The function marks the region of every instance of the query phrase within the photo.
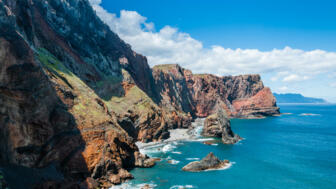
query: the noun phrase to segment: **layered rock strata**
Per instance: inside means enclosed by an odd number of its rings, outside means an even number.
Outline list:
[[[153,66],[153,72],[155,83],[159,83],[165,81],[163,87],[159,87],[157,90],[161,97],[160,104],[185,112],[188,111],[192,116],[201,117],[206,117],[210,115],[215,114],[218,109],[222,109],[226,111],[229,117],[245,118],[271,116],[279,114],[279,109],[276,105],[275,99],[270,89],[264,86],[259,75],[225,76],[221,77],[209,74],[194,74],[189,70],[184,69],[175,64],[171,64],[167,65]]]

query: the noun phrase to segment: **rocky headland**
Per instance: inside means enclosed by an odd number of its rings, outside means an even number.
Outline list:
[[[207,156],[202,159],[203,160],[191,162],[182,168],[183,171],[194,172],[204,171],[209,170],[223,169],[229,166],[230,166],[230,162],[227,160],[221,160],[216,157],[211,151]]]
[[[280,111],[269,88],[264,87],[259,75],[228,76],[220,77],[209,74],[195,74],[175,64],[149,67],[146,57],[136,53],[105,24],[98,18],[87,0],[0,0],[0,154],[0,162],[5,180],[13,181],[16,175],[27,176],[38,175],[18,183],[8,182],[10,188],[44,188],[65,186],[69,188],[106,188],[132,178],[129,171],[135,167],[154,167],[155,161],[140,153],[135,141],[145,142],[158,141],[169,138],[169,129],[188,128],[196,117],[206,117],[221,109],[230,117],[249,118],[276,115]],[[43,170],[53,170],[53,174],[42,174]]]

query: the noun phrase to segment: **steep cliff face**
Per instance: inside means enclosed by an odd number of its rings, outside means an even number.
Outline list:
[[[221,78],[210,74],[197,74],[193,75],[189,70],[187,77],[188,88],[191,92],[192,98],[196,107],[196,115],[199,117],[206,117],[212,114],[216,113],[216,109],[225,109],[229,114],[231,111],[230,103],[227,99],[227,89],[225,84]]]
[[[180,65],[172,64],[170,65],[159,65],[153,67],[153,73],[155,84],[155,88],[160,97],[160,105],[171,111],[178,110],[192,114],[194,113],[194,108],[192,98],[188,88],[186,84],[186,80],[184,74],[184,69],[179,66]]]
[[[276,100],[271,91],[268,87],[266,87],[254,94],[252,97],[246,98],[237,99],[232,102],[234,109],[234,115],[237,117],[247,118],[262,117],[267,116],[278,115],[279,113],[279,109],[276,105]]]
[[[161,107],[167,112],[166,114],[170,116],[168,128],[172,129],[177,128],[187,128],[191,125],[192,117],[195,116],[195,108],[193,104],[192,98],[188,88],[186,82],[184,75],[184,69],[179,66],[180,65],[173,64],[169,65],[159,65],[153,67],[153,75],[155,86],[155,93],[158,97],[158,102]]]
[[[132,176],[126,171],[136,166],[144,167],[152,165],[147,157],[140,154],[134,142],[138,137],[145,135],[149,140],[158,139],[168,135],[164,131],[161,110],[144,91],[151,92],[151,84],[147,74],[151,72],[145,57],[137,54],[105,25],[97,17],[89,4],[86,0],[74,0],[68,1],[50,0],[46,1],[34,0],[0,0],[0,7],[0,114],[0,164],[5,167],[12,165],[33,168],[43,168],[53,166],[62,178],[46,177],[41,177],[33,179],[27,183],[13,183],[28,187],[32,187],[42,181],[55,180],[77,185],[79,180],[85,187],[97,181],[103,186],[107,187],[112,184],[119,183]],[[10,169],[4,169],[5,176]]]
[[[191,115],[199,117],[206,117],[216,113],[218,109],[223,109],[232,117],[239,117],[243,118],[252,117],[258,117],[275,115],[279,113],[279,109],[276,105],[276,101],[269,88],[265,87],[264,86],[259,75],[251,75],[229,76],[220,77],[209,74],[194,74],[190,71],[182,68],[178,65],[161,65],[153,67],[153,73],[156,85],[158,85],[159,93],[161,97],[161,104],[172,109],[175,109],[186,112],[191,112]]]

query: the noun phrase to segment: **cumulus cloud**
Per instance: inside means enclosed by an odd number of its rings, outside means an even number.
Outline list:
[[[319,50],[306,51],[289,47],[281,49],[274,49],[270,51],[261,51],[257,49],[236,49],[224,48],[220,46],[213,46],[209,48],[205,48],[200,41],[193,38],[188,34],[180,31],[176,28],[170,26],[166,26],[158,30],[155,29],[154,23],[148,22],[147,18],[134,11],[121,10],[119,18],[116,14],[107,12],[100,4],[102,0],[90,0],[91,3],[98,16],[115,32],[124,40],[131,45],[134,50],[147,56],[150,65],[177,63],[186,68],[190,69],[194,72],[203,72],[221,75],[231,75],[253,73],[269,74],[270,73],[274,74],[270,81],[289,82],[297,82],[311,79],[321,74],[336,73],[336,53]]]
[[[283,78],[283,81],[286,82],[290,82],[301,81],[309,79],[309,77],[307,76],[300,76],[295,74],[291,74]]]

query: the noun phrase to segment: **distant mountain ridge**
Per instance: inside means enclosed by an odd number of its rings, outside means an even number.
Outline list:
[[[277,103],[327,103],[327,101],[321,98],[318,98],[306,97],[300,94],[294,93],[285,93],[283,94],[273,93],[277,101]]]

